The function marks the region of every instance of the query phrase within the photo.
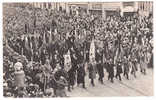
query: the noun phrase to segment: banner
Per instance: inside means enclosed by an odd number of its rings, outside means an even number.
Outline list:
[[[67,72],[71,69],[72,65],[71,67],[71,61],[70,52],[69,49],[66,55],[64,55],[64,68]]]
[[[30,50],[29,43],[28,44],[28,39],[29,38],[25,37],[25,48],[28,50]]]
[[[93,39],[90,45],[89,60],[91,62],[93,62],[93,59],[95,62],[95,44]]]

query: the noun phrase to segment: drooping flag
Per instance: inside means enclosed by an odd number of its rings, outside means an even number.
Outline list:
[[[25,37],[25,48],[28,50],[30,50],[29,46],[28,39],[29,38]]]
[[[48,30],[49,36],[49,43],[50,45],[52,41],[52,37],[51,28],[49,32]]]
[[[69,49],[66,55],[64,55],[64,68],[67,72],[71,69],[72,65],[71,67],[71,61],[70,52]]]
[[[77,40],[78,40],[78,36],[76,28],[74,31],[76,39]]]
[[[70,36],[68,31],[66,34],[66,38],[67,40],[69,36]]]
[[[30,46],[31,54],[31,61],[33,61],[33,46],[32,42],[30,42]]]
[[[45,34],[44,32],[43,39],[43,43],[45,46],[46,42],[46,39]]]
[[[93,39],[90,45],[89,60],[91,62],[93,62],[93,59],[95,62],[95,44]]]

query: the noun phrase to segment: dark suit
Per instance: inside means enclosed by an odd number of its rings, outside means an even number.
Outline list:
[[[117,71],[116,78],[119,77],[120,82],[121,80],[121,76],[120,75],[122,72],[122,68],[121,63],[118,63],[117,66]]]
[[[97,69],[99,76],[99,82],[100,80],[102,84],[103,82],[104,72],[104,68],[102,64],[103,63],[98,63],[97,65]]]
[[[114,73],[114,64],[110,63],[108,63],[108,71],[109,75],[108,76],[108,81],[110,78],[112,83],[113,83]]]

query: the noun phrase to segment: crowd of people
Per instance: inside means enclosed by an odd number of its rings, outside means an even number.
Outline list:
[[[9,97],[45,97],[49,96],[58,97],[67,97],[66,88],[70,93],[76,85],[78,86],[82,84],[82,88],[87,89],[85,78],[89,77],[91,85],[96,87],[95,81],[97,76],[100,84],[104,83],[105,74],[108,74],[108,80],[114,84],[114,78],[119,79],[121,82],[123,77],[129,80],[131,75],[137,76],[137,72],[140,71],[145,75],[147,74],[145,70],[149,67],[153,67],[153,46],[152,42],[153,36],[153,20],[152,16],[146,17],[141,17],[136,13],[130,16],[123,16],[117,15],[109,16],[105,19],[98,15],[82,14],[77,15],[70,13],[61,12],[57,11],[58,12],[48,15],[53,16],[53,20],[51,21],[51,25],[43,25],[43,30],[40,32],[36,29],[32,35],[28,31],[25,34],[14,37],[8,38],[4,44],[4,46],[12,50],[22,57],[27,58],[24,61],[19,58],[17,59],[13,59],[13,56],[7,55],[4,49],[4,55],[7,60],[7,64],[4,64],[3,77],[4,81],[3,85],[4,89],[4,96]],[[95,49],[92,55],[90,53],[90,49]],[[91,48],[91,43],[94,43],[95,48]],[[69,63],[65,64],[65,63],[70,57]],[[69,58],[66,58],[65,55],[68,55]],[[95,57],[90,57],[95,54]]]

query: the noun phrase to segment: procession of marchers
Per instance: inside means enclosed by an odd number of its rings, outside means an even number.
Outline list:
[[[43,9],[27,8],[16,8],[16,12],[23,11],[23,13],[16,13],[7,17],[4,17],[4,32],[5,30],[3,45],[3,85],[4,93],[3,93],[5,97],[67,97],[66,91],[72,92],[75,87],[79,86],[82,88],[87,89],[86,78],[90,78],[90,84],[94,87],[96,87],[95,80],[99,80],[99,84],[103,84],[105,83],[104,79],[108,79],[113,85],[115,80],[124,81],[126,77],[126,79],[131,81],[131,77],[137,77],[137,73],[140,72],[144,75],[149,74],[145,72],[148,68],[153,67],[153,46],[152,42],[153,36],[153,16],[145,17],[141,17],[136,13],[130,16],[122,16],[118,15],[108,16],[105,20],[99,15],[92,15],[85,13],[77,15],[71,13],[67,13],[63,11],[51,11],[48,14],[49,11]],[[108,74],[108,77],[105,75]],[[33,20],[31,20],[31,16]]]

